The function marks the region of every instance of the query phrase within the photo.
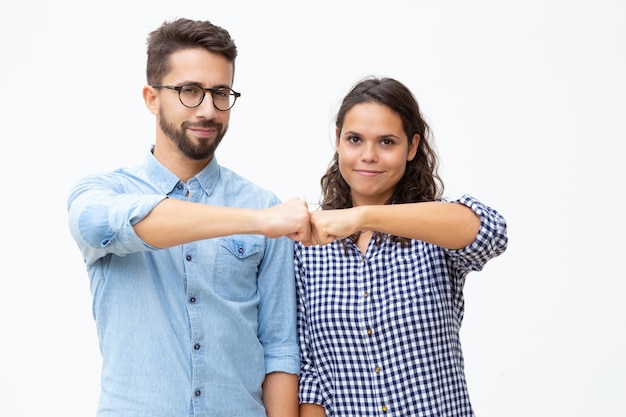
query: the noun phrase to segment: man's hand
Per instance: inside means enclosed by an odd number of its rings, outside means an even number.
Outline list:
[[[308,241],[310,238],[310,225],[308,205],[304,200],[297,198],[293,199],[262,211],[259,228],[262,234],[270,238],[286,236],[295,241]]]

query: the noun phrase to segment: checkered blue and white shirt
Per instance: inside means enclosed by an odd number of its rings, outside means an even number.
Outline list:
[[[301,369],[299,395],[301,403],[315,403],[325,406],[327,416],[383,416],[387,417],[432,416],[474,416],[466,387],[459,333],[464,311],[463,287],[466,275],[471,271],[480,271],[487,261],[503,252],[508,244],[506,221],[499,213],[467,195],[456,201],[471,208],[482,220],[475,242],[460,250],[449,250],[413,239],[407,248],[386,238],[378,245],[371,241],[365,255],[348,239],[347,247],[339,240],[328,245],[306,247],[296,243],[295,264],[298,298],[298,327],[301,352]]]

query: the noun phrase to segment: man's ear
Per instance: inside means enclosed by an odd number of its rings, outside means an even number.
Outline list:
[[[158,97],[156,91],[153,87],[147,85],[143,87],[142,94],[145,103],[147,108],[152,114],[157,115],[159,108],[159,104]]]

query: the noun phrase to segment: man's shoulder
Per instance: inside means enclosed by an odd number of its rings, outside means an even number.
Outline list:
[[[235,195],[243,201],[253,201],[263,206],[271,206],[279,203],[280,201],[274,192],[258,184],[252,180],[241,175],[226,167],[220,166],[220,181],[229,194]]]
[[[147,177],[141,166],[129,166],[121,167],[106,171],[93,172],[82,177],[75,182],[72,188],[100,188],[102,187],[114,189],[121,188],[123,189],[136,187],[140,185],[144,185],[150,182]]]

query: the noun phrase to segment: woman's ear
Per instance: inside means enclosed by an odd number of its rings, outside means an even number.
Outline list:
[[[153,115],[158,115],[159,104],[158,101],[158,97],[154,88],[148,85],[145,85],[142,91],[142,95],[147,108]]]
[[[416,154],[420,140],[421,139],[419,134],[413,134],[413,139],[409,147],[408,155],[407,157],[407,161],[412,161],[414,158]]]

